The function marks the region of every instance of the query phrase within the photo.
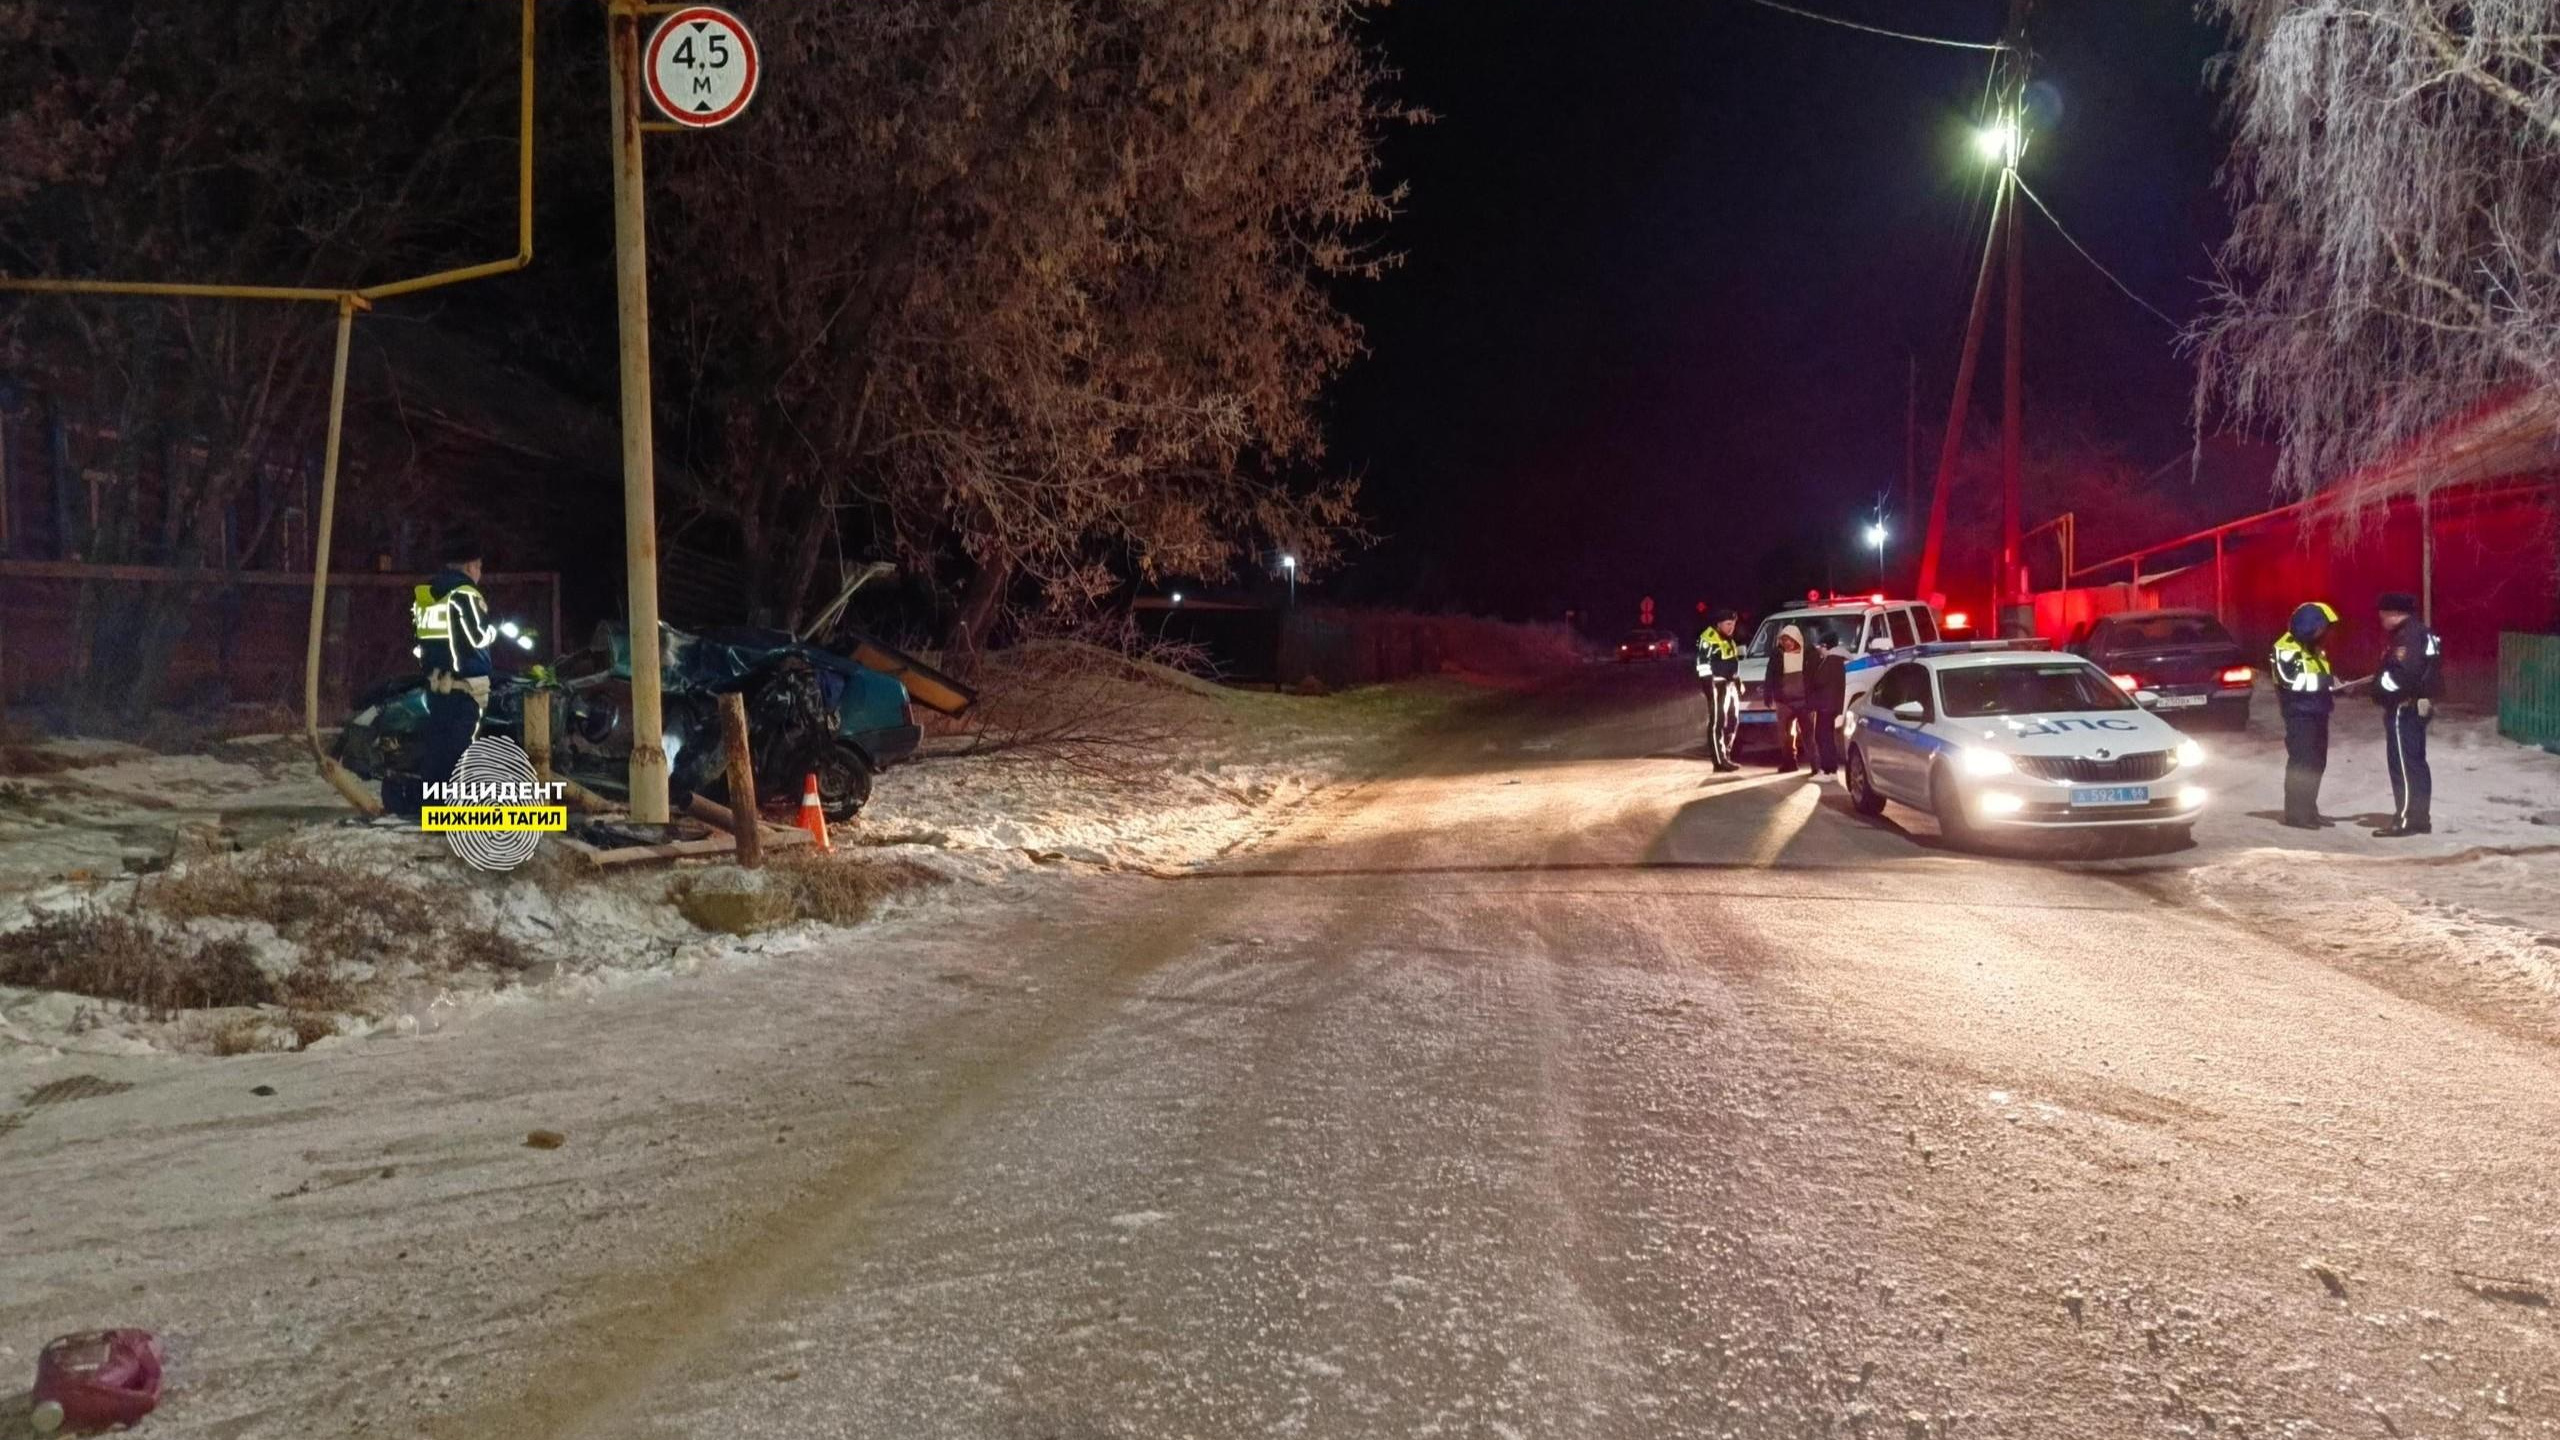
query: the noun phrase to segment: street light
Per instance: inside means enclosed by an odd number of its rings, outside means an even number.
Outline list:
[[[1184,602],[1184,593],[1179,591],[1173,591],[1170,596],[1170,601],[1172,605],[1178,607]]]
[[[1290,606],[1294,606],[1295,590],[1295,583],[1298,566],[1297,558],[1291,554],[1283,554],[1280,561],[1288,580],[1288,597]]]
[[[1870,523],[1864,531],[1866,542],[1875,550],[1877,584],[1881,588],[1884,577],[1884,551],[1889,532],[1885,523],[1880,519]]]
[[[1977,131],[1974,138],[1976,149],[1983,159],[2012,168],[2017,164],[2022,138],[2019,126],[2015,118],[2004,118]]]

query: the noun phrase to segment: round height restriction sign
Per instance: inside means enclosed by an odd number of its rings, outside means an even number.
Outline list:
[[[676,11],[652,34],[644,63],[652,101],[671,121],[704,129],[726,123],[745,110],[758,83],[759,59],[752,39],[739,18],[714,7],[696,6]]]

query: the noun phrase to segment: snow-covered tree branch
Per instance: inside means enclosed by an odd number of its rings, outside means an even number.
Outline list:
[[[2206,0],[2237,42],[2222,64],[2235,136],[2224,184],[2235,205],[2235,230],[2222,251],[2218,300],[2190,336],[2201,358],[2199,404],[2282,443],[2281,483],[2307,494],[2494,399],[2517,393],[2560,393],[2560,0]]]

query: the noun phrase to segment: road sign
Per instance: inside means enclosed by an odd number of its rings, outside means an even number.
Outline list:
[[[651,100],[670,120],[689,127],[708,128],[724,124],[744,111],[757,87],[760,61],[752,37],[738,17],[711,6],[692,6],[675,12],[652,34],[646,52],[644,71]]]

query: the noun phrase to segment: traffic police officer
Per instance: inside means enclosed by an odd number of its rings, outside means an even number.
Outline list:
[[[2416,598],[2402,591],[2381,595],[2377,605],[2386,634],[2383,662],[2372,683],[2385,720],[2386,759],[2395,801],[2393,823],[2372,832],[2377,838],[2395,838],[2430,833],[2432,780],[2427,754],[2427,737],[2433,702],[2441,690],[2441,641],[2418,615]]]
[[[1730,607],[1715,611],[1699,638],[1696,667],[1710,705],[1708,729],[1709,750],[1715,772],[1726,773],[1740,770],[1732,756],[1739,726],[1739,670],[1740,648],[1733,637],[1739,617]]]
[[[492,667],[488,648],[499,632],[490,619],[488,602],[477,586],[483,564],[476,544],[459,542],[447,547],[444,567],[414,590],[413,617],[416,648],[429,693],[420,769],[420,781],[431,784],[449,780],[476,734],[489,696]]]
[[[2328,633],[2338,622],[2337,613],[2329,604],[2314,601],[2300,605],[2272,649],[2271,668],[2285,725],[2287,757],[2284,788],[2285,826],[2307,829],[2319,827],[2318,794],[2325,769],[2336,685],[2333,665],[2324,649]]]

